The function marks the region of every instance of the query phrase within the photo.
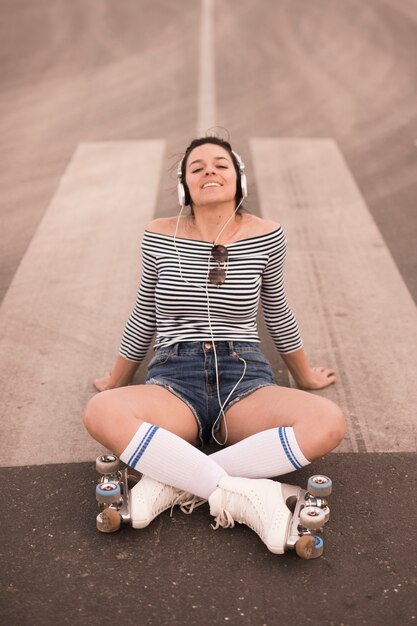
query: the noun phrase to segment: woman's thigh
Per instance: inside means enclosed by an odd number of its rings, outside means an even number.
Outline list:
[[[232,444],[258,432],[281,426],[289,426],[294,428],[300,447],[307,452],[306,456],[316,457],[327,452],[338,444],[344,433],[344,418],[340,409],[336,404],[325,398],[315,394],[295,389],[277,386],[269,386],[259,389],[231,406],[226,415],[228,435],[228,443]],[[224,436],[224,423],[220,431]]]
[[[158,385],[147,384],[129,386],[102,392],[93,397],[88,404],[84,418],[86,426],[92,436],[109,449],[119,452],[124,449],[137,429],[140,422],[148,422],[159,426],[174,433],[190,443],[197,444],[198,440],[198,427],[192,411],[182,400],[165,388]]]

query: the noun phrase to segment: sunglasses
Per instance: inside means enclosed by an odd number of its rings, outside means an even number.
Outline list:
[[[228,252],[226,247],[221,245],[214,245],[211,251],[211,257],[217,262],[219,266],[215,268],[210,269],[208,277],[210,283],[214,285],[218,286],[222,285],[225,281],[226,277],[226,269],[220,267],[220,264],[225,264],[228,260]]]

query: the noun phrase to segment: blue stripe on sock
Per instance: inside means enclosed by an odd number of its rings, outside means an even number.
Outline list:
[[[147,431],[136,449],[127,463],[130,467],[135,468],[137,464],[147,447],[159,428],[160,427],[152,425]]]
[[[278,430],[279,435],[282,446],[285,452],[287,457],[295,469],[300,469],[302,466],[297,460],[294,454],[288,441],[287,435],[285,427],[279,427]]]
[[[153,425],[151,425],[146,432],[146,433],[133,453],[131,457],[128,462],[128,465],[131,466],[135,456],[137,452],[140,448],[153,427]]]
[[[156,433],[159,428],[158,426],[152,426],[148,431],[133,455],[132,456],[132,460],[131,467],[135,467],[144,453],[150,442]]]
[[[284,428],[284,435],[290,454],[291,454],[294,461],[297,465],[298,469],[301,469],[302,467],[291,447],[288,437],[287,428]]]

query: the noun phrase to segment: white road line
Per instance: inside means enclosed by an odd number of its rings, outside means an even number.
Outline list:
[[[338,451],[413,452],[417,449],[416,426],[417,387],[415,383],[417,368],[417,318],[416,307],[372,218],[337,145],[331,139],[257,139],[251,141],[257,183],[264,215],[282,223],[289,243],[287,266],[287,286],[291,303],[301,327],[307,353],[312,364],[336,367],[339,379],[338,385],[321,392],[342,406],[349,420],[349,433]]]
[[[18,270],[0,309],[0,376],[2,391],[0,406],[0,463],[4,466],[85,461],[92,459],[100,448],[85,432],[81,423],[81,415],[88,398],[92,395],[91,379],[110,368],[116,355],[124,323],[135,300],[139,274],[139,244],[143,229],[153,214],[159,184],[164,145],[162,141],[125,142],[80,144],[72,159]]]
[[[199,65],[198,102],[197,133],[197,137],[204,136],[206,132],[217,124],[216,119],[216,104],[215,71],[214,36],[213,15],[213,0],[202,0],[201,5],[200,34]]]

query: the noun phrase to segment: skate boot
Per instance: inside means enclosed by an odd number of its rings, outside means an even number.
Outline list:
[[[133,528],[143,528],[150,524],[152,520],[164,511],[171,508],[171,513],[174,506],[179,505],[182,511],[187,514],[192,513],[195,508],[207,501],[198,497],[157,481],[147,476],[143,476],[141,480],[134,486],[130,493],[131,503],[131,522]]]
[[[220,526],[224,528],[233,527],[235,522],[243,523],[256,532],[272,553],[283,554],[285,550],[287,535],[292,516],[291,512],[285,503],[280,482],[264,479],[251,479],[226,476],[220,479],[218,487],[209,497],[210,513],[215,517],[216,525],[212,527],[216,529]]]

